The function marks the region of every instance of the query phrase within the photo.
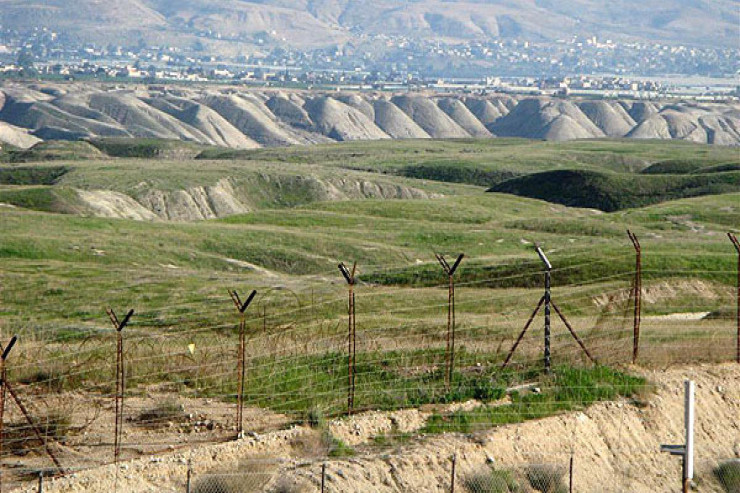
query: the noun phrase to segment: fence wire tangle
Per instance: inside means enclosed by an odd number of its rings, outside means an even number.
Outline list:
[[[169,319],[138,311],[122,334],[120,330],[66,337],[27,330],[9,362],[7,381],[29,405],[30,420],[8,405],[3,438],[3,480],[24,480],[50,465],[43,460],[44,450],[50,448],[70,470],[81,470],[150,453],[154,454],[234,439],[244,419],[246,430],[261,430],[334,417],[347,412],[347,382],[352,382],[352,411],[393,410],[474,400],[487,401],[505,397],[512,388],[529,385],[542,366],[542,324],[534,324],[531,336],[523,340],[508,372],[499,371],[507,352],[541,293],[541,288],[490,289],[482,286],[494,279],[455,283],[457,355],[451,372],[447,344],[450,303],[445,294],[449,279],[429,288],[408,289],[357,283],[352,292],[354,366],[347,366],[347,297],[337,283],[316,299],[314,290],[286,293],[268,314],[256,310],[234,324],[232,312],[214,310],[214,323],[179,328],[191,307]],[[643,289],[648,310],[642,317],[640,363],[651,365],[685,361],[725,361],[734,358],[734,320],[724,314],[732,303],[732,288],[698,283],[674,273],[689,289],[689,295],[661,297],[659,292],[675,286],[647,282]],[[634,290],[634,272],[628,270],[571,285],[553,285],[560,308],[569,313],[585,344],[600,363],[629,363],[634,355],[630,290]],[[557,376],[550,387],[540,385],[538,404],[527,409],[530,414],[543,416],[588,402],[585,378],[609,378],[617,393],[637,385],[626,376],[585,373],[593,364],[572,339],[567,327],[553,322],[552,357]],[[488,416],[463,423],[443,411],[435,424],[456,431],[469,431],[506,419]],[[28,456],[39,456],[38,465],[7,468],[9,461]],[[125,375],[126,406],[114,416],[113,404],[123,397],[118,366]],[[125,352],[117,366],[116,339],[119,335],[125,339]],[[552,272],[555,280],[580,266],[556,267]],[[712,296],[696,299],[690,289],[712,289]],[[571,392],[565,400],[546,401],[567,387]],[[248,407],[234,417],[235,402]],[[501,412],[514,417],[514,407]],[[234,344],[241,333],[245,344]]]

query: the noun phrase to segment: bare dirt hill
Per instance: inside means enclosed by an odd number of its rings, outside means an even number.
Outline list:
[[[485,126],[467,107],[459,98],[441,98],[438,102],[439,107],[469,134],[474,137],[491,137],[491,133],[487,130]]]
[[[385,132],[394,139],[420,138],[430,138],[429,134],[423,129],[398,107],[389,101],[380,99],[374,102],[375,118],[375,123]]]
[[[426,97],[422,96],[415,96],[401,95],[393,98],[392,103],[399,107],[403,111],[433,138],[455,138],[468,137],[469,134],[437,106],[433,101]]]
[[[40,142],[40,139],[30,134],[27,130],[2,122],[0,122],[0,144],[4,143],[12,145],[19,148],[27,149]]]
[[[551,101],[535,98],[528,98],[518,103],[510,113],[489,125],[489,129],[496,135],[502,136],[554,140],[566,140],[603,137],[604,133],[585,115],[577,105],[569,101]]]
[[[244,149],[356,140],[424,138],[490,138],[495,136],[558,140],[616,137],[689,140],[695,142],[726,145],[740,145],[740,111],[735,103],[698,104],[689,102],[652,102],[567,100],[545,97],[479,96],[423,94],[338,93],[317,91],[283,91],[236,88],[210,89],[171,87],[154,90],[144,87],[123,90],[84,84],[34,84],[6,83],[1,87],[3,96],[0,121],[30,131],[39,138],[71,140],[100,137],[153,137],[185,140],[204,144]]]
[[[315,126],[316,131],[336,141],[363,140],[375,140],[389,138],[386,134],[375,125],[372,119],[361,110],[343,103],[335,99],[323,96],[308,100],[305,107]]]
[[[591,102],[584,102],[578,105],[586,116],[609,137],[624,137],[636,124],[630,115],[626,112],[622,106],[617,103],[604,101],[593,101]]]

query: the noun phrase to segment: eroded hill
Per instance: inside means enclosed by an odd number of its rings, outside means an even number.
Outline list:
[[[74,140],[99,137],[126,137],[172,139],[237,149],[246,149],[358,140],[520,137],[555,141],[598,138],[673,139],[724,145],[740,145],[740,104],[703,104],[688,102],[655,102],[568,100],[542,97],[516,97],[499,94],[483,96],[467,95],[309,92],[231,88],[126,87],[73,84],[26,84],[6,83],[0,90],[0,141],[19,147],[29,147],[41,140]]]

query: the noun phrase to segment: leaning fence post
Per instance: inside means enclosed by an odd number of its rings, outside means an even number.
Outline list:
[[[237,360],[238,385],[237,398],[237,414],[236,418],[237,432],[237,438],[242,438],[243,434],[243,399],[245,380],[246,364],[245,359],[246,337],[246,319],[245,312],[257,294],[256,289],[252,291],[244,303],[242,303],[237,291],[233,290],[229,293],[235,305],[240,317],[239,332],[239,344]]]
[[[740,365],[740,243],[737,238],[734,234],[728,232],[728,236],[737,251],[738,255],[737,278],[737,343],[737,347],[736,360]]]
[[[38,493],[43,493],[43,473],[41,470],[38,475]]]
[[[321,493],[325,493],[326,473],[326,463],[322,463],[321,476]]]

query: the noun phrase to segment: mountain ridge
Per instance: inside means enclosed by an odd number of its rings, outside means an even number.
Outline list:
[[[625,40],[734,47],[738,36],[738,13],[732,0],[642,0],[617,0],[607,3],[590,0],[571,0],[560,2],[549,0],[445,0],[416,1],[382,0],[301,0],[290,2],[283,0],[120,0],[116,2],[102,2],[98,0],[37,0],[32,3],[15,0],[0,0],[0,24],[22,29],[44,26],[65,31],[84,40],[109,42],[111,33],[123,39],[172,42],[178,44],[195,42],[198,32],[209,31],[218,32],[224,38],[211,41],[216,46],[223,46],[238,38],[240,43],[249,43],[245,37],[267,34],[277,41],[292,46],[325,46],[359,42],[364,35],[403,35],[423,39],[442,39],[455,41],[516,38],[537,41],[552,41],[578,35]]]

